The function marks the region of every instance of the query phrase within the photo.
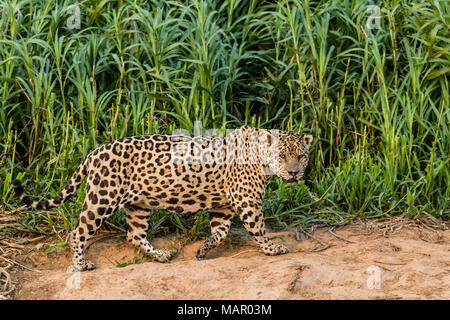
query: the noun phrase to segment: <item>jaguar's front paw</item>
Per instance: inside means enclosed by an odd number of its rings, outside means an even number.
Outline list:
[[[88,260],[83,259],[83,260],[75,262],[68,270],[72,271],[73,272],[79,272],[84,271],[97,269],[94,263]]]
[[[163,250],[158,249],[153,255],[154,259],[159,262],[168,262],[172,259],[174,255],[171,251]]]
[[[205,258],[206,254],[209,251],[207,250],[202,246],[197,250],[196,257],[199,260],[203,260]]]
[[[267,245],[268,246],[262,247],[262,251],[267,255],[273,256],[278,255],[289,253],[289,249],[285,246],[281,244],[277,244],[272,242]]]
[[[276,244],[276,246],[275,251],[277,255],[289,253],[289,249],[285,246],[281,244]]]

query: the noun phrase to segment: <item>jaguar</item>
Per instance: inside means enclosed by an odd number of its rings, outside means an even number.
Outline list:
[[[86,244],[106,219],[119,209],[124,209],[128,227],[126,240],[161,262],[168,262],[172,257],[171,251],[154,248],[147,239],[149,220],[153,209],[172,211],[178,214],[209,211],[211,234],[199,247],[195,257],[202,260],[210,250],[220,244],[227,236],[234,216],[238,215],[248,233],[266,255],[276,255],[288,253],[288,248],[269,239],[266,233],[261,207],[267,183],[272,176],[277,176],[290,185],[302,179],[308,163],[309,151],[314,138],[310,134],[302,135],[288,131],[261,129],[245,126],[233,130],[224,137],[158,134],[129,137],[113,141],[97,148],[88,155],[74,173],[64,189],[54,199],[37,201],[31,199],[24,191],[21,181],[16,179],[12,182],[16,194],[24,204],[32,208],[46,210],[60,205],[69,199],[86,179],[86,195],[76,227],[70,232],[69,245],[71,250],[73,267],[79,271],[95,269],[95,264],[85,258]]]

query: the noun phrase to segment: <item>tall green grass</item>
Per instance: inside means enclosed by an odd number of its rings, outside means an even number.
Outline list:
[[[280,227],[313,221],[345,222],[356,217],[371,217],[406,213],[411,216],[424,214],[449,219],[450,137],[449,84],[450,62],[450,2],[445,0],[427,1],[408,1],[386,0],[380,2],[335,0],[327,1],[257,1],[253,0],[203,1],[104,1],[0,0],[0,196],[3,209],[8,210],[18,206],[10,182],[17,176],[28,182],[30,192],[37,197],[55,195],[85,156],[95,147],[117,138],[145,133],[170,132],[178,127],[194,132],[194,121],[201,121],[204,128],[226,129],[245,124],[266,128],[278,128],[313,134],[315,138],[307,181],[291,188],[274,179],[269,185],[263,208],[267,219]],[[84,196],[81,191],[75,198],[75,204],[67,204],[58,210],[70,221],[74,221]],[[368,5],[380,5],[380,29],[367,29]],[[69,28],[67,23],[74,11],[68,9],[73,3],[80,7],[80,29]]]

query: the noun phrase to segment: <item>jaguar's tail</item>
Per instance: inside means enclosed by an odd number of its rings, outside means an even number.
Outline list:
[[[21,181],[16,179],[12,181],[13,187],[16,194],[21,200],[24,204],[30,207],[38,209],[48,209],[56,207],[67,201],[77,190],[87,174],[87,166],[88,162],[87,158],[77,169],[74,173],[64,189],[54,198],[49,200],[35,201],[30,198],[24,191]]]

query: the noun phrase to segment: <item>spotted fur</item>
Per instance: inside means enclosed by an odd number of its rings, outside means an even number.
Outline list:
[[[20,181],[13,180],[15,192],[26,205],[38,209],[48,209],[59,205],[68,200],[76,191],[86,177],[86,196],[77,226],[71,233],[70,242],[73,265],[77,270],[87,270],[95,268],[94,264],[84,258],[86,243],[107,218],[120,208],[124,208],[128,225],[127,240],[155,257],[156,261],[167,262],[171,257],[171,252],[154,248],[147,240],[148,222],[152,209],[162,209],[180,213],[193,213],[207,209],[210,213],[211,236],[202,243],[197,252],[197,259],[203,259],[208,251],[215,247],[226,238],[234,215],[238,215],[249,233],[266,255],[286,254],[289,250],[283,245],[272,242],[266,235],[261,207],[266,185],[271,176],[276,175],[288,183],[294,183],[302,178],[308,162],[309,150],[313,139],[311,135],[303,136],[290,132],[243,127],[234,130],[224,138],[181,135],[163,135],[159,134],[133,137],[117,140],[99,147],[90,153],[73,175],[65,188],[53,200],[33,201],[25,194]]]

